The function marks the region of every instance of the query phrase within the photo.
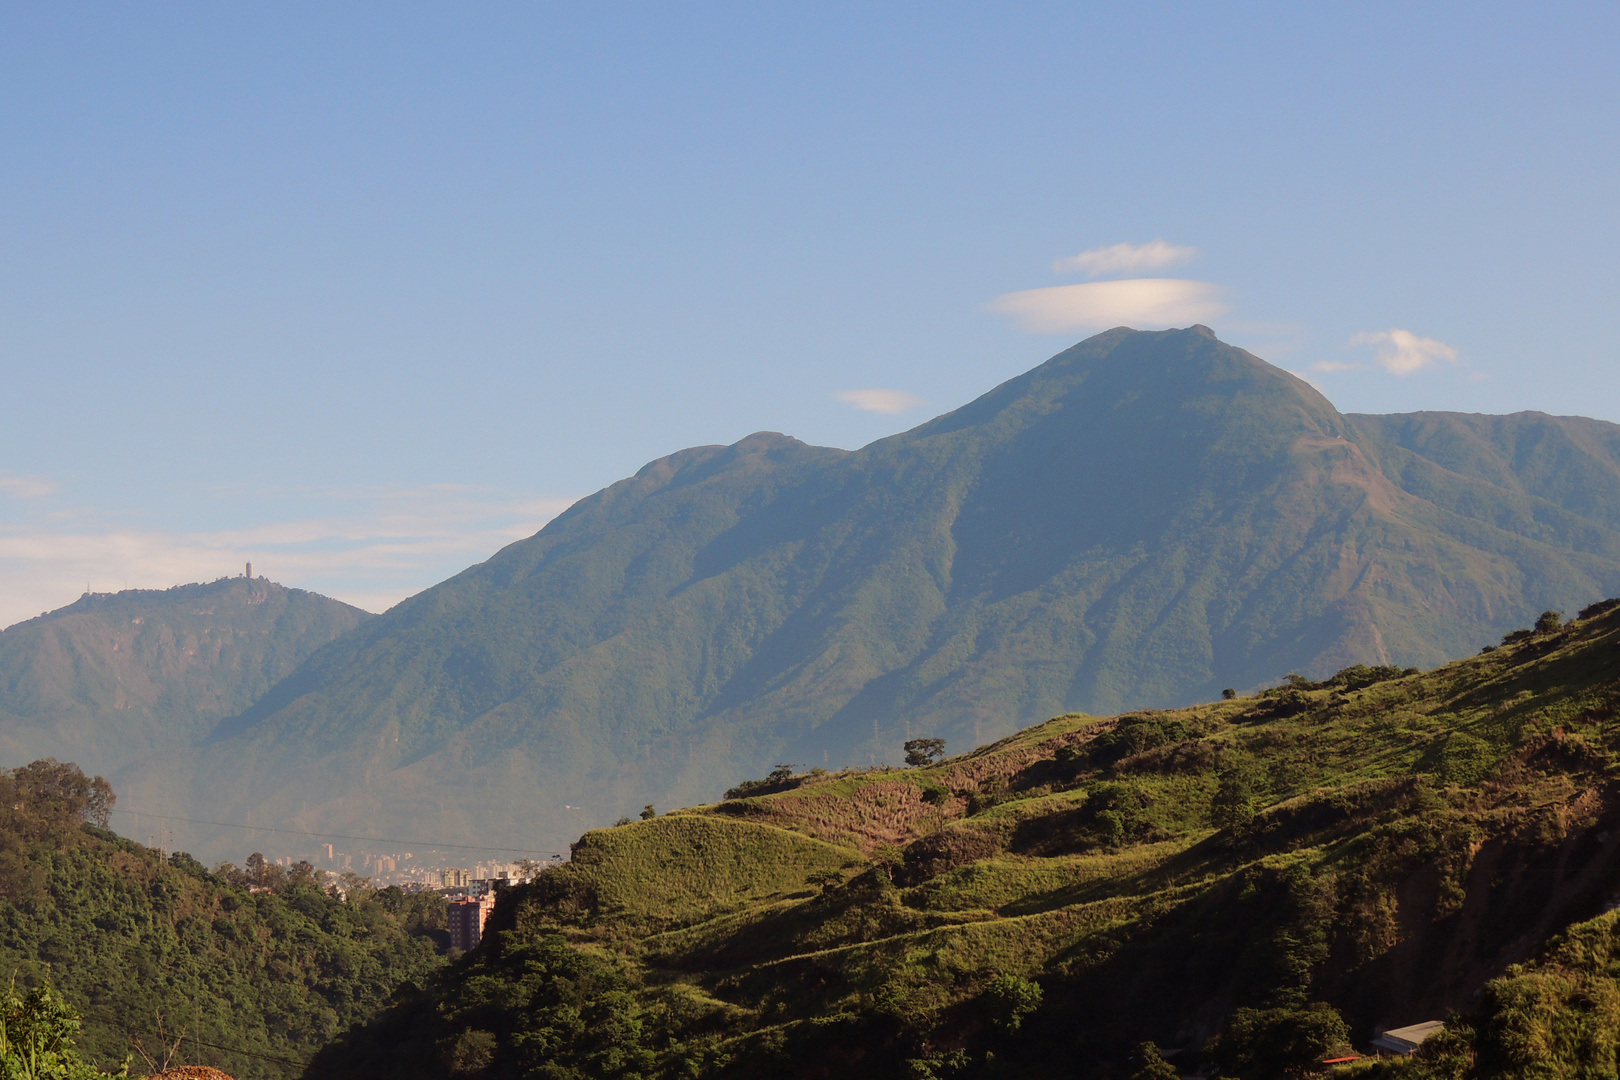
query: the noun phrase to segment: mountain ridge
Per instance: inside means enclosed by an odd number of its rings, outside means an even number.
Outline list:
[[[917,733],[973,746],[1052,713],[1171,705],[1359,662],[1431,665],[1471,651],[1549,606],[1568,610],[1620,588],[1620,442],[1601,421],[1572,424],[1528,414],[1491,421],[1346,417],[1306,382],[1196,328],[1174,331],[1108,330],[955,410],[855,451],[815,447],[773,432],[670,454],[576,504],[544,528],[313,654],[287,682],[224,726],[200,757],[191,806],[338,831],[432,826],[437,836],[559,845],[581,825],[655,802],[696,802],[778,760],[831,765],[877,760]],[[1590,489],[1558,479],[1570,468],[1606,481]]]
[[[332,599],[257,578],[236,577],[169,588],[86,594],[71,604],[0,630],[0,755],[17,764],[45,756],[76,760],[92,771],[116,776],[119,770],[156,753],[194,746],[225,718],[239,713],[288,675],[315,650],[371,618],[369,613]]]

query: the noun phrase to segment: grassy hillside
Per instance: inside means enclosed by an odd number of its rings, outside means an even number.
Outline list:
[[[19,763],[47,756],[76,761],[91,772],[111,775],[135,761],[202,741],[220,720],[243,710],[320,647],[358,626],[369,614],[338,601],[258,579],[233,578],[163,590],[131,590],[114,594],[87,594],[73,604],[0,631],[0,760]]]
[[[340,901],[322,891],[308,875],[211,873],[185,854],[170,855],[123,840],[95,824],[110,806],[110,787],[87,780],[75,767],[41,762],[0,774],[0,973],[20,989],[49,986],[80,1013],[85,1027],[75,1042],[88,1060],[112,1070],[138,1045],[160,1061],[163,1036],[182,1037],[178,1061],[214,1065],[243,1080],[295,1076],[322,1043],[382,1010],[400,985],[428,979],[444,963],[428,930],[434,918],[396,890]],[[144,1059],[136,1053],[137,1075],[144,1075]]]
[[[1369,1042],[1376,1030],[1468,1013],[1417,1076],[1532,1075],[1511,1063],[1556,1047],[1537,1077],[1614,1074],[1612,914],[1620,852],[1620,604],[1560,627],[1550,619],[1501,648],[1424,673],[1363,666],[1212,704],[1104,718],[1067,714],[936,766],[779,777],[724,801],[584,835],[572,862],[503,897],[486,944],[415,996],[322,1053],[310,1077],[442,1076],[649,1077],[1150,1077],[1161,1055],[1185,1071],[1207,1061],[1254,1080]],[[1475,1040],[1479,1065],[1440,1050]]]
[[[855,452],[812,447],[777,434],[679,452],[579,503],[539,532],[333,643],[247,712],[209,749],[191,816],[287,821],[330,832],[414,831],[412,835],[546,849],[651,801],[667,806],[713,799],[731,778],[785,761],[834,767],[897,760],[900,741],[921,730],[974,746],[1056,713],[1181,705],[1299,672],[1318,677],[1354,662],[1430,666],[1469,653],[1549,606],[1569,610],[1620,589],[1620,427],[1537,415],[1344,417],[1307,384],[1198,328],[1153,333],[1113,330],[1082,343],[954,412]]]

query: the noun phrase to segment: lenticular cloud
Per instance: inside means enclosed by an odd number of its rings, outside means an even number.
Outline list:
[[[1103,275],[1165,269],[1191,259],[1197,255],[1197,248],[1170,244],[1160,238],[1147,244],[1135,245],[1124,243],[1088,250],[1077,255],[1057,260],[1052,267],[1058,273],[1082,272],[1094,277]]]
[[[893,415],[923,404],[923,399],[902,390],[870,388],[841,391],[834,394],[834,398],[863,411]]]
[[[1148,278],[1111,281],[1019,291],[1003,295],[990,302],[990,310],[1013,318],[1020,329],[1037,334],[1127,326],[1142,329],[1184,326],[1217,318],[1228,309],[1219,299],[1220,288],[1210,283],[1182,279]]]

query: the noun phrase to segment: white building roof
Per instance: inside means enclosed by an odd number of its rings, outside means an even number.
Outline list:
[[[1382,1033],[1373,1040],[1374,1048],[1404,1054],[1409,1054],[1416,1050],[1428,1037],[1444,1029],[1444,1023],[1440,1021],[1429,1021],[1401,1028],[1388,1030]]]

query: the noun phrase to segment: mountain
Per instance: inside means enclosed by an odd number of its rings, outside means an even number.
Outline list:
[[[1468,653],[1547,608],[1567,610],[1620,589],[1620,428],[1597,421],[1525,415],[1344,416],[1306,382],[1196,328],[1163,332],[1107,331],[951,413],[853,452],[810,446],[776,433],[681,451],[578,503],[542,530],[326,646],[245,712],[222,725],[196,765],[190,816],[299,823],[299,827],[558,849],[580,830],[643,805],[699,802],[779,761],[831,766],[893,759],[907,736],[944,736],[954,748],[979,745],[1053,713],[1172,706],[1359,662],[1426,666]]]
[[[1321,1059],[1366,1049],[1380,1030],[1451,1019],[1430,1057],[1401,1071],[1354,1074],[1419,1080],[1613,1075],[1616,1056],[1615,875],[1620,869],[1620,602],[1611,601],[1496,650],[1424,673],[1360,666],[1233,700],[1103,719],[1069,714],[933,766],[788,776],[721,802],[584,834],[566,863],[501,897],[484,943],[420,993],[321,1053],[308,1076],[336,1080],[392,1076],[414,1061],[420,1076],[923,1078],[1173,1077],[1213,1062],[1226,1075],[1266,1080],[1315,1072]]]
[[[0,761],[13,765],[48,756],[77,762],[90,771],[112,775],[134,762],[201,742],[223,718],[239,714],[319,648],[360,625],[370,614],[338,601],[257,578],[229,578],[161,590],[130,590],[113,594],[86,594],[74,604],[0,630]]]

